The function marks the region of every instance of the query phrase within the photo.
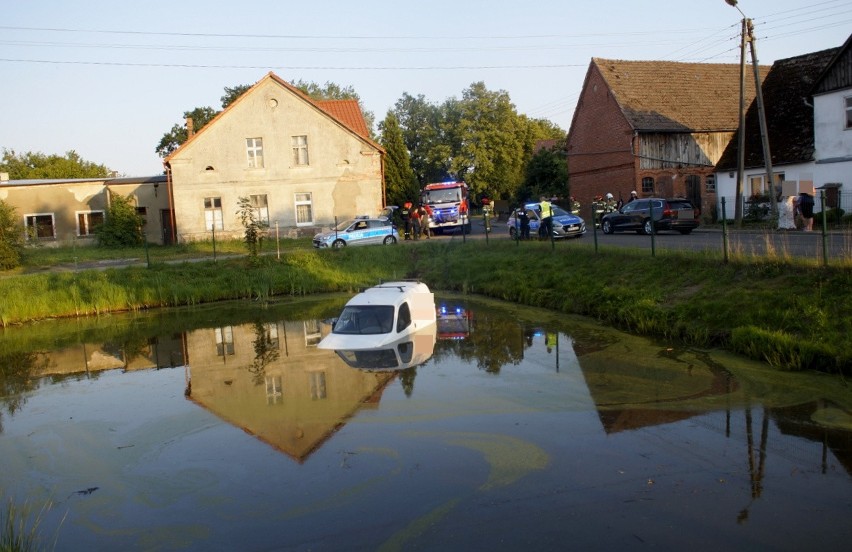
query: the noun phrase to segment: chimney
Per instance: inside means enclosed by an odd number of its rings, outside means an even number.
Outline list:
[[[194,126],[192,117],[186,117],[187,139],[191,138],[194,134]]]

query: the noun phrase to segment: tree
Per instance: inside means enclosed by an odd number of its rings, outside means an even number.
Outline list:
[[[389,205],[401,206],[407,201],[415,201],[419,192],[418,183],[410,164],[410,157],[403,140],[403,136],[397,119],[393,113],[389,111],[384,121],[380,124],[381,136],[381,142],[387,153],[385,167],[386,200]]]
[[[36,179],[106,178],[112,176],[113,172],[105,166],[84,160],[73,150],[66,152],[64,157],[57,155],[47,155],[43,153],[29,152],[17,155],[14,150],[4,148],[2,159],[0,163],[0,172],[8,172],[10,180]]]
[[[239,85],[232,87],[225,87],[225,94],[220,99],[223,109],[227,108],[227,107],[243,94],[250,89],[252,85]]]
[[[566,135],[559,127],[545,120],[532,119],[518,114],[506,91],[489,91],[483,82],[476,82],[464,91],[461,99],[449,98],[440,105],[429,103],[422,95],[415,97],[405,93],[395,105],[393,113],[399,120],[405,144],[410,154],[411,164],[420,184],[454,178],[468,182],[474,199],[484,194],[497,199],[514,197],[523,183],[526,166],[539,140],[561,138]]]
[[[24,244],[24,230],[15,208],[4,201],[0,199],[0,269],[7,270],[20,266],[22,253]]]
[[[245,230],[244,237],[244,241],[249,252],[250,257],[255,258],[257,256],[262,235],[261,231],[267,227],[266,223],[259,221],[257,210],[251,203],[250,198],[246,197],[239,197],[238,202],[239,208],[236,214],[240,217],[241,222]]]
[[[404,143],[410,155],[410,164],[421,187],[427,183],[444,180],[449,173],[450,148],[442,136],[444,116],[442,107],[428,102],[423,95],[412,96],[404,92],[402,98],[397,101],[392,112],[399,122],[402,131]]]
[[[543,195],[549,197],[571,195],[568,186],[568,176],[567,155],[565,149],[565,140],[561,139],[552,148],[543,148],[532,156],[526,167],[524,183],[519,189],[515,198],[519,201],[534,200]]]
[[[188,133],[185,123],[174,125],[171,130],[162,137],[155,150],[161,157],[165,158],[173,152],[185,142],[188,138]],[[198,107],[190,111],[184,112],[184,121],[188,118],[192,118],[194,131],[198,131],[219,113],[211,107]]]
[[[144,220],[137,213],[132,201],[132,194],[125,197],[109,191],[110,204],[103,224],[95,228],[94,231],[98,238],[98,244],[103,247],[130,247],[144,244],[144,237],[142,231]]]

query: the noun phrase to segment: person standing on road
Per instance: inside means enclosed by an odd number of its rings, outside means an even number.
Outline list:
[[[403,220],[404,230],[404,240],[411,240],[412,224],[411,215],[412,207],[412,203],[409,201],[405,202],[401,210],[401,215]]]
[[[431,237],[430,233],[430,229],[429,222],[431,213],[429,208],[421,203],[417,208],[418,220],[420,221],[421,231],[424,236],[428,239]]]
[[[541,219],[541,225],[539,231],[540,238],[545,239],[550,239],[552,235],[552,218],[553,214],[552,205],[546,197],[542,196],[540,199],[539,207]]]
[[[524,205],[522,205],[517,212],[517,218],[519,222],[519,239],[524,240],[530,240],[530,220],[529,215]]]
[[[799,195],[797,205],[797,213],[802,217],[803,223],[803,230],[808,232],[812,231],[814,212],[814,200],[813,196],[802,191]]]
[[[412,234],[414,240],[419,240],[421,232],[421,226],[422,222],[420,216],[419,207],[411,208],[411,212]]]

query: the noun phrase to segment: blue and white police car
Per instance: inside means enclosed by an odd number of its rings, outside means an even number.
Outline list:
[[[378,244],[391,245],[396,243],[400,238],[396,228],[388,218],[382,216],[374,218],[363,216],[354,218],[340,223],[332,230],[316,234],[313,239],[313,246],[318,249],[327,247],[340,248],[349,245],[367,245]]]

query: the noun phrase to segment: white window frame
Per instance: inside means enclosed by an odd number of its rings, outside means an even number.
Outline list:
[[[268,198],[267,194],[257,194],[253,195],[250,195],[250,203],[255,213],[257,221],[267,225],[269,225],[269,221]]]
[[[205,197],[204,200],[205,222],[205,229],[208,231],[212,231],[215,224],[215,230],[224,230],[223,219],[223,215],[221,197]]]
[[[235,352],[233,330],[233,326],[215,327],[214,332],[217,351],[217,356],[223,357],[228,356],[234,356]]]
[[[103,224],[106,216],[104,210],[95,210],[91,211],[75,211],[76,229],[76,235],[79,237],[90,237],[94,236],[92,229],[93,226],[90,215],[97,213],[101,215],[101,220],[100,224]]]
[[[312,192],[296,192],[294,195],[294,203],[296,223],[297,226],[309,226],[314,224],[312,197]]]
[[[307,135],[297,135],[291,137],[291,142],[293,154],[292,162],[294,166],[309,166],[309,155]]]
[[[246,138],[246,147],[248,168],[264,168],[263,139],[259,137],[253,138]]]
[[[55,217],[54,213],[29,213],[24,215],[24,226],[26,230],[26,238],[28,241],[31,237],[37,240],[47,240],[56,239],[56,230]],[[36,219],[41,217],[50,217],[51,223],[50,222],[51,236],[38,236],[38,227]],[[31,232],[31,228],[35,227],[35,232]],[[32,219],[33,225],[30,224]]]
[[[717,187],[715,174],[709,174],[705,176],[705,193],[716,193]]]

